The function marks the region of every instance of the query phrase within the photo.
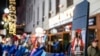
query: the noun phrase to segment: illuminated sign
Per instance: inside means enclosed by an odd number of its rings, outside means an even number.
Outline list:
[[[9,0],[9,12],[10,10],[9,14],[10,18],[9,23],[9,33],[12,34],[16,34],[16,0]]]

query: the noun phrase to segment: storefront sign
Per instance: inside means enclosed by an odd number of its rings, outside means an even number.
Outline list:
[[[60,13],[57,15],[49,19],[49,28],[51,28],[65,24],[72,22],[73,18],[71,17],[73,17],[73,13],[74,7],[71,8],[62,13]]]

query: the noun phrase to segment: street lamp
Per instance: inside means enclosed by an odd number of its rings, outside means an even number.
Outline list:
[[[6,8],[4,9],[4,13],[9,13],[9,9],[7,8],[8,6],[7,7],[8,3],[8,0],[6,0]]]
[[[9,13],[9,9],[7,8],[5,8],[4,11],[4,13],[8,14]]]
[[[1,21],[1,24],[4,25],[4,21]]]

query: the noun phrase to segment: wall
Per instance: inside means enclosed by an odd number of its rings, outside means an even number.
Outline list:
[[[31,32],[33,28],[33,16],[32,18],[33,14],[33,0],[26,0],[26,7],[25,20],[25,24],[26,26],[24,30],[26,31],[24,32]],[[23,10],[24,10],[24,9],[23,8]]]
[[[96,36],[99,41],[98,45],[100,50],[100,13],[96,15],[96,32],[97,30],[96,34],[98,34]]]
[[[100,0],[89,0],[90,4],[90,16],[92,16],[96,14],[100,13],[100,6],[97,5],[100,5]]]
[[[49,11],[49,0],[40,0],[35,0],[35,4],[34,5],[34,0],[27,0],[27,4],[26,8],[27,6],[26,15],[26,26],[25,31],[27,31],[31,32],[32,30],[33,34],[35,29],[37,27],[42,27],[47,30],[49,29],[49,19],[48,15]],[[98,0],[88,0],[90,3],[90,13],[89,13],[91,18],[92,15],[94,15],[98,13],[100,13],[100,6],[97,5],[100,5],[100,1]],[[51,18],[57,15],[56,12],[56,0],[51,0],[51,11],[53,12],[51,16]],[[61,13],[67,10],[68,9],[66,5],[66,3],[67,5],[66,0],[60,0],[60,4],[65,6],[61,8],[60,11]],[[73,6],[74,6],[83,1],[84,0],[73,0],[74,4]],[[43,1],[45,2],[45,7],[44,5],[45,9],[44,7],[45,11],[44,16],[41,14],[43,14],[43,10],[42,5],[43,7]],[[31,17],[29,13],[29,12],[28,8],[29,10],[29,7],[32,13]],[[37,15],[37,8],[39,7],[39,15]],[[45,15],[44,21],[42,24],[42,19]],[[37,20],[39,20],[39,25],[37,25]],[[33,4],[33,10],[31,7]],[[38,16],[39,19],[37,19],[37,16]],[[34,28],[33,25],[33,24],[35,24]],[[28,20],[31,19],[30,21]]]

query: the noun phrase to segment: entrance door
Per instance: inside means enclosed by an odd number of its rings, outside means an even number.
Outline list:
[[[63,36],[63,50],[65,53],[68,49],[69,42],[71,38],[69,33],[64,33]]]
[[[96,34],[95,29],[89,29],[88,34],[88,47],[90,45],[92,40],[96,38]]]
[[[56,35],[52,35],[51,38],[52,45],[51,46],[51,52],[55,53],[55,52],[59,53],[57,52],[62,52],[62,34],[54,34]]]

